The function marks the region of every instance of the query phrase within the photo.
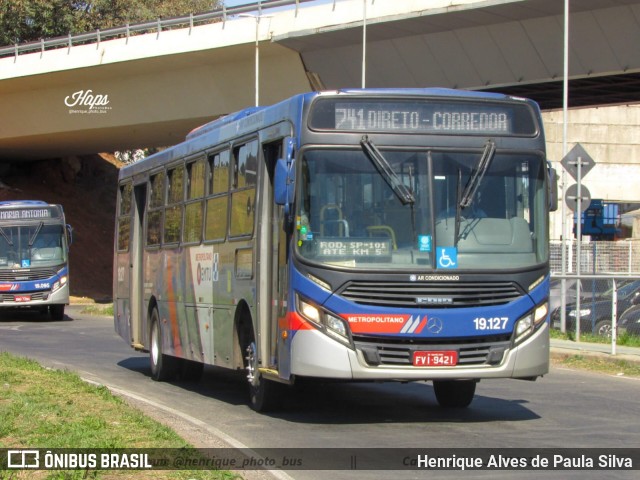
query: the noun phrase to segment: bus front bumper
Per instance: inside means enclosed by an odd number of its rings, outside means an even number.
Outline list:
[[[60,304],[68,305],[70,296],[68,282],[52,292],[50,290],[31,292],[2,293],[1,298],[0,307],[11,308],[34,307],[53,305]]]
[[[373,366],[368,364],[362,351],[352,349],[334,340],[317,330],[298,331],[292,340],[291,353],[291,373],[300,376],[316,377],[351,380],[392,381],[408,381],[450,379],[516,378],[531,379],[549,373],[549,327],[546,321],[539,329],[523,342],[506,350],[501,361],[495,364],[484,364],[465,366],[459,365],[451,367],[425,367],[389,365],[379,365]]]

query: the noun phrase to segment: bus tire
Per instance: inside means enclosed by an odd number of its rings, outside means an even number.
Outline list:
[[[49,306],[49,313],[53,321],[60,321],[64,319],[64,315],[65,305],[63,304],[54,304]]]
[[[178,371],[180,360],[175,357],[163,353],[161,325],[157,308],[153,308],[151,315],[150,339],[149,348],[149,353],[151,373],[152,379],[156,381],[165,381],[174,379]]]
[[[476,384],[476,380],[433,380],[434,392],[439,405],[446,408],[465,408],[469,406],[475,394]]]
[[[278,383],[264,378],[259,371],[258,366],[256,341],[251,341],[246,349],[246,362],[247,378],[249,382],[249,389],[250,405],[253,410],[259,412],[266,412],[276,410],[280,403],[280,398],[282,391],[282,385]]]

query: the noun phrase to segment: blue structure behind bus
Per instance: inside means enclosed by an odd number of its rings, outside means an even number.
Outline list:
[[[590,236],[594,240],[614,240],[621,236],[620,207],[618,203],[608,201],[600,199],[592,199],[587,209],[582,213],[581,218],[582,223],[581,230],[581,234]],[[576,232],[576,228],[574,224],[574,233]]]
[[[441,89],[378,89],[301,94],[273,106],[247,110],[210,123],[191,133],[184,142],[123,169],[120,174],[114,274],[115,328],[134,348],[149,351],[153,378],[160,380],[179,375],[197,377],[204,363],[246,370],[252,407],[260,411],[276,406],[280,388],[302,377],[385,381],[432,380],[438,402],[444,406],[465,407],[472,401],[478,380],[492,378],[535,379],[549,371],[548,309],[549,272],[548,211],[551,203],[544,137],[538,106],[532,101],[501,95]]]
[[[55,205],[40,201],[8,201],[0,202],[0,308],[7,307],[33,308],[49,313],[54,320],[62,320],[64,316],[64,308],[69,302],[69,279],[68,250],[71,239],[71,229],[66,225],[64,213],[61,205]]]

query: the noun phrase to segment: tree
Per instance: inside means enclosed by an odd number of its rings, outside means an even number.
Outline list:
[[[73,30],[74,12],[71,1],[57,0],[9,0],[0,3],[0,44],[5,45],[55,36],[64,35]]]
[[[9,45],[53,37],[79,33],[153,20],[160,18],[169,18],[213,10],[219,5],[219,0],[44,0],[5,0],[0,3],[0,45]]]

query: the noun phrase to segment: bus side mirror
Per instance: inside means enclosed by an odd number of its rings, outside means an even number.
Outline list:
[[[288,197],[287,188],[288,172],[289,168],[285,159],[278,159],[276,165],[275,171],[274,188],[274,200],[277,205],[284,205],[287,201]]]
[[[295,188],[295,169],[293,160],[294,150],[294,141],[290,136],[285,139],[285,153],[284,158],[277,160],[275,171],[274,186],[274,200],[276,204],[285,206],[285,214],[289,215],[290,204],[293,203]]]
[[[549,211],[552,212],[557,211],[558,207],[558,178],[557,171],[549,165],[548,167],[549,187]]]
[[[67,233],[68,239],[68,246],[72,244],[73,238],[73,230],[70,224],[66,224]]]

